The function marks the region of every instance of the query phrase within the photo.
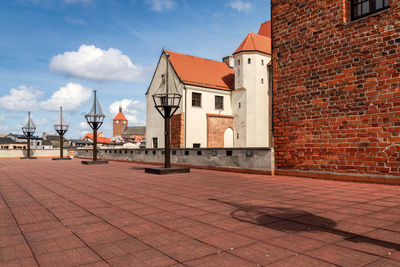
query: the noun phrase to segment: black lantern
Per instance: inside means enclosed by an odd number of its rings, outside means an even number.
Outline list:
[[[188,172],[191,170],[188,168],[171,168],[171,157],[170,148],[171,144],[170,127],[170,122],[171,118],[176,112],[180,106],[182,95],[177,92],[176,87],[174,88],[176,92],[170,92],[169,83],[169,72],[170,64],[169,59],[170,55],[167,53],[165,53],[166,59],[166,76],[162,75],[162,82],[159,89],[163,90],[152,95],[155,107],[164,119],[164,128],[165,126],[164,134],[165,138],[164,159],[164,168],[146,168],[145,171],[149,173],[160,174],[177,173],[181,173]]]
[[[31,116],[30,115],[30,110],[28,113],[28,120],[25,126],[22,127],[23,134],[27,137],[27,156],[25,157],[21,157],[21,159],[36,159],[36,157],[31,157],[30,148],[30,141],[31,137],[34,133],[36,129],[36,127],[32,120]]]
[[[53,160],[69,160],[72,159],[68,157],[64,158],[63,156],[64,142],[64,134],[68,131],[69,127],[69,125],[65,123],[64,123],[62,115],[62,107],[60,107],[60,119],[59,123],[54,125],[54,128],[59,135],[60,137],[59,141],[60,143],[60,157],[58,158],[53,158]]]
[[[106,164],[109,162],[107,161],[101,160],[97,160],[97,131],[101,126],[103,123],[105,116],[98,101],[96,93],[98,92],[94,89],[94,102],[92,107],[88,114],[84,115],[87,122],[93,130],[93,161],[82,161],[82,164]]]

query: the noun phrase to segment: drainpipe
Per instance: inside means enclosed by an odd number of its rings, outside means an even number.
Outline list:
[[[187,126],[187,90],[186,86],[184,86],[185,94],[185,105],[184,122],[184,148],[188,147],[187,146],[187,136],[186,132]]]

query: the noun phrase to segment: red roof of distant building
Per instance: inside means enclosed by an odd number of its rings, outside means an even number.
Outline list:
[[[271,54],[271,39],[262,35],[253,33],[249,33],[245,39],[239,47],[234,53],[234,54],[239,53],[245,51],[256,51],[268,54]]]
[[[123,113],[121,112],[120,112],[114,117],[113,121],[119,120],[126,121],[127,121],[127,120]]]
[[[234,90],[234,69],[230,68],[226,63],[193,56],[183,54],[169,51],[164,51],[170,55],[169,59],[177,74],[181,81],[186,84],[206,87],[227,90]]]
[[[100,143],[110,143],[112,142],[112,138],[108,138],[104,137],[103,133],[102,132],[98,132],[100,133],[97,133],[97,142]],[[82,140],[88,139],[93,140],[93,133],[86,133]]]
[[[258,32],[259,35],[262,35],[266,37],[271,38],[271,21],[268,21],[262,24],[261,25]]]

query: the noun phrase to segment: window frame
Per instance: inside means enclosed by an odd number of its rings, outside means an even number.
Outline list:
[[[224,96],[215,95],[215,109],[218,110],[224,110]],[[219,107],[218,108],[217,103],[220,104],[221,107]],[[220,103],[218,102],[217,101],[218,98],[221,102]]]
[[[196,92],[192,92],[192,107],[200,107],[201,109],[202,105],[201,96],[203,94]],[[197,104],[194,102],[198,100],[194,99],[195,94],[196,95],[200,96],[199,97],[198,103],[200,104]]]
[[[351,21],[355,21],[362,18],[372,15],[379,12],[387,9],[390,8],[389,1],[388,2],[387,6],[385,6],[384,0],[382,0],[384,6],[381,8],[377,9],[376,6],[376,1],[378,0],[365,0],[364,2],[360,3],[355,2],[358,0],[350,0],[351,17]],[[359,16],[355,16],[355,7],[359,5],[365,3],[365,2],[369,3],[369,12],[361,15]]]

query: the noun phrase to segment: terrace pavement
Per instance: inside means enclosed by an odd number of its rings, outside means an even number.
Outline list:
[[[194,169],[188,174],[158,176],[144,173],[143,165],[113,162],[108,165],[84,166],[77,159],[65,162],[57,162],[46,159],[32,160],[0,160],[0,266],[206,266],[400,266],[400,187],[396,186],[329,181],[279,176],[267,176],[221,172]]]

